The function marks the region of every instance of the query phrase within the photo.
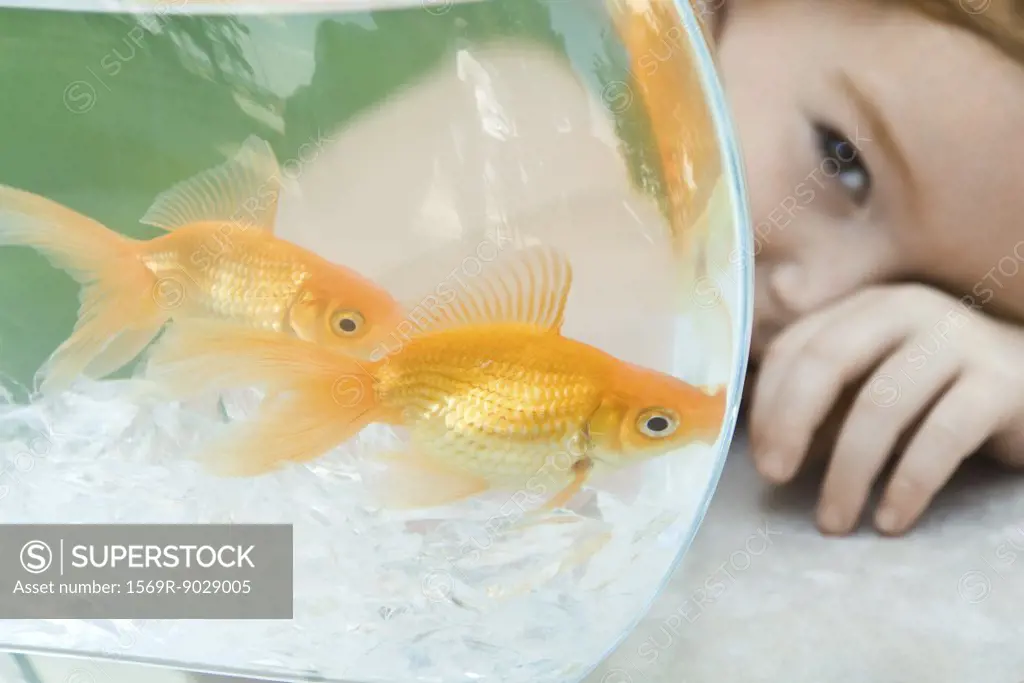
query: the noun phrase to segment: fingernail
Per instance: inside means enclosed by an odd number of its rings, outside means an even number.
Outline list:
[[[883,505],[877,513],[875,517],[875,523],[879,530],[886,533],[896,533],[899,522],[899,517],[896,511],[888,505]]]
[[[760,458],[761,464],[761,471],[763,475],[775,481],[781,482],[787,478],[789,468],[785,460],[780,454],[769,452]]]
[[[838,508],[832,505],[825,505],[819,514],[819,524],[822,529],[829,532],[836,533],[842,531],[843,523],[842,517]]]

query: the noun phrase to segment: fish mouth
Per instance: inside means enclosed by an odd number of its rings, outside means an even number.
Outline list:
[[[381,361],[390,356],[400,353],[411,340],[410,335],[399,331],[397,324],[393,326],[385,325],[372,331],[364,337],[355,345],[363,359],[373,362]]]
[[[721,423],[719,426],[710,431],[710,429],[701,435],[696,441],[703,443],[711,448],[717,443],[722,430],[721,427]]]
[[[724,415],[723,418],[718,419],[701,434],[700,440],[710,447],[713,447],[718,441],[721,435],[724,424]]]
[[[346,353],[359,359],[374,362],[399,352],[404,347],[404,342],[400,339],[396,339],[394,335],[383,334],[379,332],[372,332],[360,339],[351,341],[346,349]]]
[[[702,443],[710,447],[714,446],[717,442],[722,432],[722,429],[725,423],[726,412],[725,407],[725,397],[723,397],[721,403],[721,407],[717,406],[703,413],[700,417],[700,426],[692,430],[690,433],[689,441]]]

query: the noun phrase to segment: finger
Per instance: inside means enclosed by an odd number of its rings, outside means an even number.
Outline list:
[[[791,478],[802,462],[814,433],[846,385],[861,376],[902,342],[912,328],[907,316],[895,314],[864,303],[863,299],[858,311],[839,306],[839,313],[816,325],[811,333],[801,331],[777,350],[771,377],[765,380],[776,384],[760,389],[763,393],[755,399],[752,416],[752,434],[756,434],[755,459],[762,474],[781,482]]]
[[[754,396],[755,402],[764,398],[769,404],[790,379],[786,368],[822,330],[831,329],[833,337],[842,341],[851,321],[859,321],[867,314],[871,314],[874,321],[893,325],[895,338],[903,337],[918,327],[917,323],[932,316],[937,304],[947,308],[956,302],[946,301],[929,288],[913,285],[868,287],[821,311],[809,315],[779,334],[765,352],[765,361],[770,356],[777,357],[767,372],[762,372],[763,381],[759,383],[759,392]],[[851,340],[847,345],[856,347],[856,340]]]
[[[753,403],[767,408],[775,405],[789,382],[793,368],[810,346],[813,351],[817,346],[811,343],[825,330],[839,326],[845,328],[853,321],[860,320],[866,310],[878,305],[880,298],[873,290],[865,290],[821,311],[809,315],[783,330],[773,341],[765,352],[753,397]],[[756,415],[752,415],[751,428],[752,443],[757,444],[765,434],[774,430],[776,426],[772,421],[774,414],[769,410],[759,410]]]
[[[901,534],[915,523],[937,493],[964,460],[978,450],[990,436],[1010,421],[1012,404],[992,388],[991,383],[978,375],[968,375],[956,382],[934,407],[910,442],[890,480],[875,518],[875,525],[882,533]]]
[[[748,412],[748,427],[751,453],[757,468],[765,478],[779,482],[786,480],[786,472],[779,468],[784,462],[770,453],[768,446],[772,431],[781,427],[777,422],[779,414],[776,409],[780,395],[793,366],[800,358],[799,353],[813,337],[833,322],[832,308],[799,321],[782,331],[770,344],[764,355],[751,390]]]
[[[838,436],[824,482],[818,509],[818,525],[826,533],[846,533],[857,524],[874,482],[887,461],[902,433],[956,377],[961,367],[957,355],[950,353],[939,353],[927,359],[921,352],[919,344],[912,342],[903,346],[879,366],[860,390]]]
[[[751,442],[755,449],[769,427],[767,406],[771,405],[783,384],[792,364],[797,358],[795,352],[804,346],[809,339],[831,321],[831,316],[825,313],[803,319],[784,329],[769,345],[759,366],[750,395],[752,406],[750,425]]]

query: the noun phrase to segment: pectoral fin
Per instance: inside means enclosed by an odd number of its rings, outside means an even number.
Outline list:
[[[588,458],[583,458],[575,463],[572,468],[573,477],[569,484],[560,491],[539,509],[542,511],[550,511],[563,507],[571,501],[581,490],[589,475],[593,468],[593,462]]]
[[[575,496],[579,494],[594,468],[594,462],[588,458],[584,458],[575,462],[571,470],[572,478],[570,482],[542,505],[525,513],[516,526],[522,528],[543,524],[572,523],[576,521],[573,517],[564,518],[556,517],[550,517],[549,513],[566,506]]]

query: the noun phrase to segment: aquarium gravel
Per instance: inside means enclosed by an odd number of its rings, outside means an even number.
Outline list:
[[[228,419],[213,400],[185,405],[159,402],[146,393],[146,381],[135,379],[77,383],[72,391],[28,405],[7,404],[0,413],[3,521],[7,523],[281,523],[294,524],[294,619],[290,621],[0,620],[0,641],[9,647],[85,650],[120,658],[195,663],[203,668],[286,676],[296,670],[329,680],[537,682],[579,679],[623,633],[623,625],[642,612],[691,533],[714,462],[714,449],[696,445],[594,485],[550,523],[523,525],[523,492],[496,493],[445,508],[398,513],[375,510],[361,481],[369,462],[363,457],[399,437],[377,426],[321,459],[252,480],[208,477],[187,454]],[[226,398],[227,414],[252,411],[252,395]]]

